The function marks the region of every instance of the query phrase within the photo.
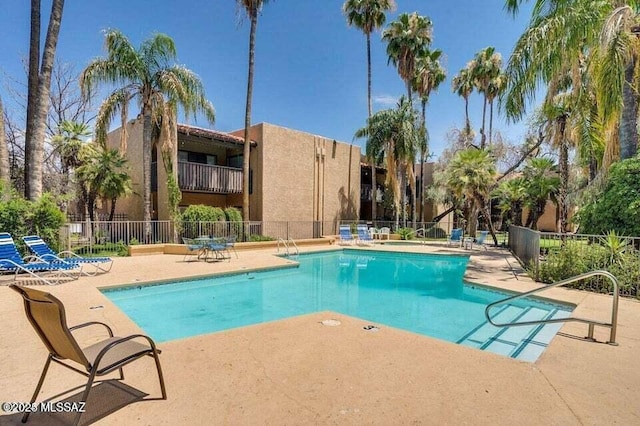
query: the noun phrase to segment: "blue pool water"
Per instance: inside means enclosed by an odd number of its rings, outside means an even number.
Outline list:
[[[105,294],[147,333],[160,342],[275,320],[324,310],[333,311],[367,320],[379,326],[386,325],[521,359],[533,361],[537,358],[559,329],[560,324],[497,329],[486,322],[484,311],[487,304],[505,298],[508,294],[462,283],[468,257],[351,250],[300,255],[298,267],[157,285],[104,290]],[[493,314],[498,322],[568,316],[572,309],[567,306],[531,300],[522,300],[496,308]]]

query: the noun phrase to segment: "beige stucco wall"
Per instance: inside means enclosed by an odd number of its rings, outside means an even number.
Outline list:
[[[125,156],[128,161],[128,172],[132,181],[132,194],[126,197],[118,199],[116,206],[116,213],[126,213],[128,220],[143,220],[143,186],[142,153],[142,120],[133,120],[126,124],[128,140]],[[118,128],[107,135],[107,146],[110,148],[119,149],[122,128]]]
[[[354,219],[358,217],[360,192],[359,147],[312,134],[265,123],[261,123],[251,127],[251,138],[259,144],[251,156],[252,169],[254,174],[254,191],[250,199],[251,218],[255,220],[276,221],[309,221],[313,220],[332,221],[339,219]],[[241,135],[243,131],[239,130],[233,134]]]

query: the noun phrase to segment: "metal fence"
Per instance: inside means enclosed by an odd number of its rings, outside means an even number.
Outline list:
[[[102,251],[111,252],[117,252],[132,244],[175,243],[181,243],[183,237],[191,238],[203,235],[221,237],[236,236],[239,241],[253,241],[285,239],[305,239],[320,238],[324,235],[337,235],[337,223],[325,221],[267,221],[233,222],[220,221],[212,222],[185,222],[177,224],[172,221],[124,221],[112,221],[74,222],[65,224],[60,231],[61,247],[70,250],[80,250],[86,253],[94,253]]]
[[[512,225],[509,227],[508,240],[508,244],[511,250],[514,254],[525,266],[530,267],[535,271],[537,279],[537,272],[539,268],[540,250],[540,232],[526,228]]]
[[[395,221],[386,221],[376,220],[372,221],[356,220],[341,220],[340,225],[349,225],[354,228],[359,224],[365,224],[369,227],[377,228],[388,227],[391,231],[395,233],[401,228],[407,228],[412,229],[418,233],[418,236],[423,236],[427,238],[433,238],[437,239],[441,238],[445,238],[450,234],[452,229],[456,227],[453,222],[444,221],[436,222],[416,222],[415,225],[411,221],[407,221],[406,226],[401,220],[397,226]]]
[[[604,235],[580,234],[566,234],[534,231],[527,228],[511,226],[509,232],[509,246],[514,255],[525,265],[536,280],[549,282],[597,269],[606,270],[616,275],[620,283],[620,295],[640,298],[640,237],[619,236],[611,241]],[[593,277],[576,283],[570,287],[596,292],[609,293],[611,289],[608,281],[597,277]],[[563,275],[556,278],[552,274]]]

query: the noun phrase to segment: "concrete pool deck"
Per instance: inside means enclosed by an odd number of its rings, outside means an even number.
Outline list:
[[[247,327],[162,343],[161,359],[168,393],[168,400],[155,400],[160,393],[152,359],[140,360],[126,367],[124,383],[109,380],[94,386],[81,422],[111,425],[273,424],[640,424],[640,369],[636,368],[640,349],[640,302],[621,298],[617,346],[583,341],[587,325],[567,322],[536,363],[523,362],[378,324],[380,331],[374,332],[362,329],[368,322],[333,312],[321,312]],[[285,265],[292,261],[274,256],[275,249],[239,252],[239,259],[218,263],[182,262],[182,256],[156,255],[116,259],[111,273],[52,286],[39,286],[64,301],[70,325],[94,320],[108,323],[119,336],[141,331],[133,322],[96,289],[103,287]],[[11,283],[11,277],[0,277],[0,401],[28,402],[48,353],[25,318],[22,302],[17,294],[1,284]],[[373,249],[420,252],[471,254],[465,280],[521,292],[537,287],[506,250],[462,250],[435,244],[397,247],[386,243]],[[610,321],[611,297],[568,289],[551,289],[542,296],[578,305],[573,315]],[[50,370],[37,401],[70,391],[53,399],[78,399],[84,377],[55,365]],[[70,425],[70,414],[32,414],[28,424]],[[0,425],[20,425],[20,414],[0,413]],[[81,343],[89,344],[104,336],[91,329],[80,336]],[[597,327],[595,337],[601,342],[608,340],[608,329]],[[321,325],[323,319],[338,319],[342,324],[332,327]],[[326,246],[301,251],[326,250]]]

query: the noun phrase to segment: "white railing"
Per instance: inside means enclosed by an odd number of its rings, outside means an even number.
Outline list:
[[[215,193],[242,193],[243,171],[239,169],[221,166],[187,162],[178,162],[178,182],[181,190],[210,192]]]

